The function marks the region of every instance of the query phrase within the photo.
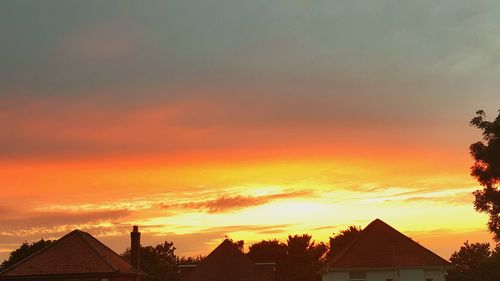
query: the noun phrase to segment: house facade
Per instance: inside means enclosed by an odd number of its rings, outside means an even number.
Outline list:
[[[119,255],[88,233],[78,230],[74,230],[53,243],[14,265],[0,272],[0,281],[63,281],[67,280],[76,281],[141,281],[144,275],[140,270],[140,258],[138,252],[140,245],[140,233],[135,225],[131,234],[132,266]]]
[[[367,268],[345,269],[341,269],[337,271],[331,271],[322,275],[322,281],[446,281],[446,269],[437,268],[433,268],[401,268],[397,269],[391,268]]]
[[[322,281],[446,281],[447,270],[454,268],[450,263],[398,231],[379,219],[376,219],[360,232],[355,239],[338,253],[328,262],[328,266],[322,271]]]

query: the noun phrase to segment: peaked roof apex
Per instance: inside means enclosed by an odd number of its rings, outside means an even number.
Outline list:
[[[93,273],[102,273],[139,274],[134,268],[119,255],[88,233],[76,228],[56,241],[1,272],[0,276],[24,276],[45,275]],[[80,254],[74,255],[75,251]]]
[[[222,243],[217,246],[203,261],[190,272],[181,277],[182,281],[222,280],[245,281],[271,281],[269,277],[262,272],[258,271],[254,263],[229,239],[225,239]]]
[[[370,223],[345,247],[328,263],[329,267],[338,268],[386,267],[448,267],[452,266],[449,262],[434,253],[400,232],[380,219],[377,218]]]

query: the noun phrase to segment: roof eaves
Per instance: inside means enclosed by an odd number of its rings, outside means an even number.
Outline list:
[[[68,277],[83,276],[109,276],[133,276],[137,275],[133,273],[117,272],[85,272],[81,273],[75,273],[53,274],[44,274],[22,275],[0,276],[0,280],[23,279],[33,279],[37,280],[43,277],[44,278],[49,278],[53,277],[58,278]]]
[[[455,266],[451,265],[447,266],[412,266],[396,267],[398,266],[392,267],[385,266],[383,267],[356,267],[334,268],[329,268],[328,272],[332,272],[353,271],[377,271],[384,270],[405,269],[433,269],[446,270],[450,270],[455,268]]]

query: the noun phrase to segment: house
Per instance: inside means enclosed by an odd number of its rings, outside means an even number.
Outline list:
[[[447,270],[454,268],[449,262],[424,247],[398,231],[379,219],[376,219],[360,232],[353,241],[344,248],[329,261],[327,266],[322,272],[322,281],[446,281]]]
[[[188,265],[180,266],[181,272],[181,281],[274,281],[274,263],[268,263],[256,264],[249,260],[230,240],[226,239],[204,259],[197,265]]]
[[[131,247],[133,266],[126,261],[119,255],[88,233],[79,230],[75,230],[67,234],[52,244],[44,248],[1,272],[0,273],[0,280],[19,281],[33,280],[40,281],[61,281],[65,280],[80,281],[141,281],[144,274],[140,270],[140,260],[139,256],[140,240],[140,233],[135,225],[131,234]]]

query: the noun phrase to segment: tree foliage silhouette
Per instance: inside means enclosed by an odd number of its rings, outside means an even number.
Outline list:
[[[462,247],[457,251],[456,251],[451,255],[450,260],[456,267],[455,270],[451,271],[448,280],[453,281],[475,281],[479,280],[484,281],[496,281],[500,280],[500,255],[498,246],[495,251],[491,251],[489,243],[469,243],[467,240]]]
[[[470,244],[467,240],[458,252],[457,250],[451,255],[450,260],[456,267],[457,270],[461,272],[478,272],[480,264],[484,262],[491,254],[490,247],[489,243],[474,243]]]
[[[482,130],[482,141],[477,142],[470,145],[470,152],[475,161],[474,165],[471,168],[471,175],[485,188],[474,192],[475,197],[474,206],[477,211],[489,214],[488,228],[494,235],[495,241],[500,241],[500,191],[498,188],[500,181],[500,109],[498,116],[492,121],[485,121],[486,116],[484,110],[478,110],[474,118],[470,121],[470,125]]]
[[[300,235],[288,236],[287,245],[287,264],[289,276],[288,276],[287,280],[292,281],[306,281],[321,280],[321,276],[317,272],[321,269],[324,264],[324,260],[322,258],[327,250],[327,246],[322,243],[317,244],[312,240],[312,236],[307,234]]]
[[[242,252],[244,252],[244,240],[241,240],[235,241],[232,239],[226,236],[226,240],[227,240],[231,243],[239,250]]]
[[[159,244],[154,247],[152,246],[140,247],[141,263],[141,270],[147,273],[146,280],[149,281],[175,281],[179,280],[177,273],[177,266],[179,259],[175,253],[176,248],[174,247],[173,242],[166,241],[162,244]],[[130,260],[130,249],[127,249],[122,255],[126,260]]]
[[[187,256],[189,257],[184,256],[179,258],[178,263],[179,265],[186,264],[190,264],[190,265],[194,264],[198,264],[204,260],[205,258],[205,256],[199,255],[195,256]]]
[[[307,234],[300,235],[289,235],[285,244],[276,240],[265,240],[254,244],[250,246],[247,255],[254,262],[276,262],[276,273],[275,277],[276,281],[318,281],[322,278],[317,272],[321,269],[324,264],[323,256],[327,250],[327,246],[322,243],[316,243],[312,240],[312,236]]]
[[[251,245],[247,254],[248,258],[254,262],[273,262],[276,264],[275,281],[286,281],[287,276],[286,272],[287,272],[286,264],[287,264],[287,245],[275,239],[273,240],[263,240],[257,243]]]
[[[351,226],[350,225],[347,229],[341,230],[338,234],[334,234],[334,236],[329,238],[329,246],[328,257],[330,258],[336,255],[337,254],[346,246],[357,237],[358,234],[362,231],[361,227]]]
[[[3,261],[3,262],[0,266],[0,271],[1,271],[13,265],[40,250],[55,242],[55,241],[51,240],[47,240],[41,239],[41,240],[34,242],[30,244],[25,242],[19,247],[15,250],[11,252],[8,259]]]
[[[287,249],[285,244],[275,239],[273,240],[263,240],[250,246],[247,255],[250,259],[256,262],[276,262],[281,261],[285,259],[287,254]]]

